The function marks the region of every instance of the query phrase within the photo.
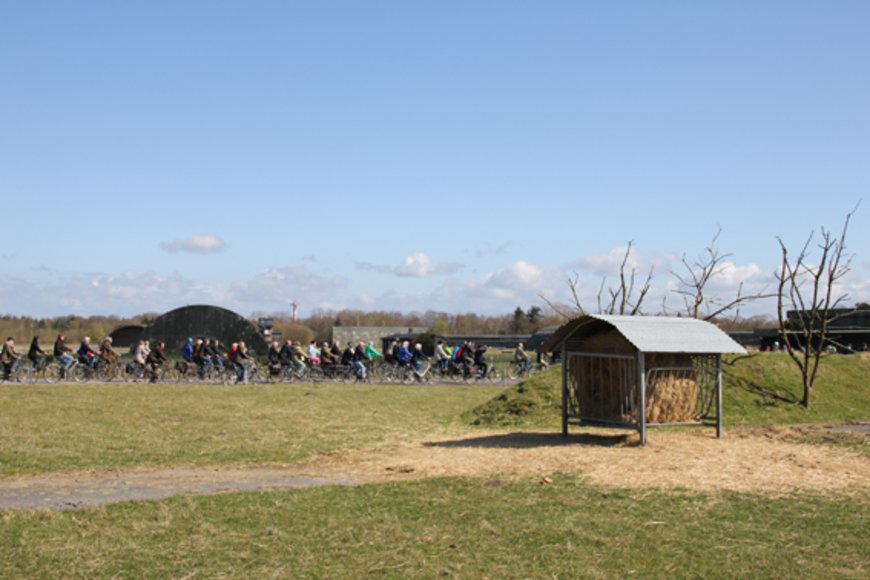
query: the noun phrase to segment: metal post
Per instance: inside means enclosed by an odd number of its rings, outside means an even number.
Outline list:
[[[646,445],[647,441],[646,408],[645,379],[645,357],[643,352],[638,351],[637,359],[638,361],[638,385],[639,391],[640,413],[638,424],[639,428],[640,440],[641,445]]]
[[[717,400],[717,417],[716,422],[717,438],[723,438],[723,398],[722,375],[721,355],[717,355],[716,360],[717,388],[716,394]]]
[[[569,391],[567,378],[569,361],[567,357],[567,348],[565,343],[563,343],[561,355],[562,367],[562,436],[568,438]]]

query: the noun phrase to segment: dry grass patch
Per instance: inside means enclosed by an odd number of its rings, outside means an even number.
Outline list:
[[[566,441],[559,434],[491,432],[464,439],[436,440],[380,449],[342,450],[322,456],[312,463],[375,481],[421,479],[446,476],[489,477],[498,475],[547,476],[556,473],[576,474],[597,485],[622,488],[685,489],[704,492],[754,492],[777,496],[803,492],[827,494],[864,494],[870,489],[870,459],[846,450],[799,444],[747,433],[717,441],[708,431],[656,432],[646,447],[637,446],[636,434],[629,432],[605,435],[599,431],[574,434]]]

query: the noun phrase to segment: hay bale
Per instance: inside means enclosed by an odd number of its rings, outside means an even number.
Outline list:
[[[695,379],[684,376],[680,373],[668,371],[654,374],[648,389],[646,416],[648,423],[689,422],[697,419],[696,413],[698,398],[698,385]]]

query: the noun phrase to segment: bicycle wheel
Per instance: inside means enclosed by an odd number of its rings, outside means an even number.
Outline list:
[[[66,377],[68,381],[78,383],[85,382],[91,377],[91,369],[85,365],[76,363],[66,371]]]
[[[36,378],[35,368],[32,362],[29,360],[23,360],[18,366],[16,379],[20,382],[31,384],[35,382]]]
[[[53,362],[48,364],[43,373],[45,379],[47,383],[54,384],[59,382],[63,378],[64,374],[63,368],[61,363],[57,362]]]
[[[500,383],[504,381],[504,377],[501,371],[497,367],[493,367],[488,370],[487,377],[486,377],[488,381],[494,384]]]

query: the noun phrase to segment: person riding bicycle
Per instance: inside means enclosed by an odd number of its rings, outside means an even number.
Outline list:
[[[436,344],[435,353],[436,360],[439,370],[443,373],[447,371],[450,358],[445,349],[444,345],[444,341],[439,339]]]
[[[341,354],[341,364],[345,366],[351,366],[354,356],[354,349],[349,343]]]
[[[196,364],[199,376],[203,377],[206,371],[211,364],[211,358],[206,354],[204,339],[198,338],[194,345],[192,356],[192,361]]]
[[[139,340],[135,347],[133,358],[133,363],[143,369],[146,365],[148,353],[146,352],[144,340]]]
[[[308,347],[308,359],[312,365],[318,365],[321,363],[320,356],[320,349],[318,348],[316,340],[311,340]]]
[[[74,362],[74,358],[70,353],[73,351],[65,345],[65,336],[59,333],[53,347],[53,356],[61,362],[62,368],[65,372]]]
[[[119,355],[112,347],[113,340],[111,336],[106,336],[101,342],[99,346],[98,355],[107,365],[108,376],[110,379],[114,376],[115,368]]]
[[[19,360],[21,355],[15,351],[15,346],[13,337],[8,337],[3,347],[2,352],[0,352],[0,363],[2,363],[3,369],[3,379],[7,380],[10,378],[14,364]]]
[[[281,369],[280,342],[274,340],[270,345],[267,355],[268,367],[271,375],[277,375],[280,373]]]
[[[293,358],[295,349],[294,348],[292,340],[287,340],[284,345],[283,344],[278,354],[280,363],[282,367],[289,367],[294,368]]]
[[[189,363],[193,363],[193,358],[194,346],[192,337],[189,337],[183,347],[181,352],[183,360]]]
[[[470,341],[463,344],[460,348],[457,354],[457,362],[462,365],[464,374],[469,376],[475,369],[475,342]]]
[[[486,360],[486,353],[489,348],[485,345],[480,345],[474,352],[474,363],[478,370],[480,377],[487,377],[488,368],[488,364]]]
[[[300,374],[304,373],[306,365],[306,361],[310,360],[309,356],[303,349],[299,341],[293,341],[293,349],[291,352],[291,359],[292,363],[295,367],[296,371]]]
[[[96,361],[97,355],[96,351],[94,351],[90,344],[91,340],[89,336],[85,336],[82,340],[79,348],[77,352],[78,361],[82,364],[87,366],[93,370]]]
[[[337,360],[335,356],[332,352],[329,346],[328,342],[323,342],[322,348],[320,353],[321,365],[325,367],[332,366],[336,364]]]
[[[365,353],[365,343],[360,342],[353,351],[353,355],[351,360],[351,364],[355,369],[360,380],[365,381],[366,377],[366,368],[365,364],[368,359]]]
[[[165,342],[159,341],[152,350],[149,351],[147,356],[145,359],[145,370],[151,374],[150,382],[156,383],[157,381],[159,367],[168,360],[164,352]]]
[[[519,342],[514,352],[513,360],[519,372],[523,373],[528,371],[530,367],[530,358],[524,347],[524,343]]]
[[[422,343],[416,343],[411,357],[410,364],[414,369],[418,379],[418,381],[425,369],[425,365],[428,357],[423,350]]]
[[[34,369],[37,370],[41,369],[45,360],[47,354],[39,345],[39,336],[34,336],[30,345],[27,356],[33,365]]]
[[[235,353],[232,360],[237,371],[237,383],[247,383],[248,379],[248,374],[251,364],[252,358],[248,353],[246,345],[244,341],[239,341],[236,347]]]
[[[206,339],[205,341],[204,348],[205,352],[210,359],[212,364],[219,370],[223,369],[224,363],[224,358],[222,354],[220,342],[216,339]]]
[[[394,354],[396,362],[401,366],[404,366],[410,363],[413,355],[409,349],[410,342],[406,340],[401,343],[398,349]]]
[[[378,357],[384,356],[374,347],[373,341],[369,341],[365,348],[365,354],[368,360],[372,360]]]

